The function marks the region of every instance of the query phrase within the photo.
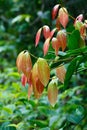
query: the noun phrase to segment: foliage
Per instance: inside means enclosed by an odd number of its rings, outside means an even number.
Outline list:
[[[1,0],[0,3],[0,21],[1,19],[0,26],[0,73],[0,129],[3,130],[50,130],[74,130],[87,130],[87,116],[86,118],[87,112],[87,100],[86,96],[87,90],[87,79],[86,81],[87,73],[87,50],[85,37],[87,37],[87,35],[84,28],[81,29],[86,22],[81,16],[77,17],[80,13],[81,10],[75,14],[70,8],[74,6],[76,7],[72,1],[65,2],[67,9],[67,11],[65,7],[57,5],[56,12],[54,7],[53,17],[55,15],[53,22],[51,18],[51,12],[48,10],[52,10],[52,7],[59,2],[62,4],[61,1],[56,1],[52,2],[47,0],[43,1],[37,0],[32,1],[28,0],[24,1],[15,0],[5,1]],[[31,77],[32,74],[27,72],[25,68],[22,67],[26,66],[28,68],[30,65],[30,70],[32,70],[32,65],[36,67],[33,68],[33,77],[34,95],[32,92],[32,96],[30,97],[32,91],[31,87],[32,82]],[[15,65],[17,54],[22,51],[20,60],[18,58],[17,65],[18,69],[25,74],[20,76]],[[41,30],[38,37],[38,41],[36,37],[38,47],[34,48],[35,35],[39,27]],[[62,10],[60,14],[60,20],[56,20],[58,12],[58,8]],[[34,94],[37,94],[36,89],[36,86],[40,96],[39,100],[35,98]],[[61,17],[65,16],[66,17],[65,24]],[[43,33],[44,38],[43,39],[42,35],[40,39],[40,33]],[[70,14],[70,13],[74,14],[74,19]],[[57,29],[55,29],[55,23],[57,23]],[[43,86],[47,86],[44,89],[44,93],[43,91]],[[43,46],[44,39],[47,40],[46,41]],[[43,57],[38,59],[36,56]],[[51,71],[49,79],[49,70]],[[50,105],[49,100],[51,103],[54,107]],[[64,15],[67,13],[68,17]],[[77,0],[76,3],[80,3]],[[22,65],[20,63],[22,59]],[[42,47],[44,52],[42,52]],[[20,77],[22,82],[20,82]],[[84,1],[81,2],[84,4]],[[24,50],[29,50],[27,51],[23,51]],[[62,30],[64,26],[64,30]],[[38,88],[41,86],[42,88]]]

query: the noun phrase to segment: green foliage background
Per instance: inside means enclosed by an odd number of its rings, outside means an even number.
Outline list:
[[[35,35],[38,29],[42,26],[46,24],[52,27],[53,28],[54,27],[54,23],[52,21],[51,16],[51,12],[52,8],[55,4],[60,3],[65,6],[66,6],[70,13],[72,15],[75,17],[83,12],[85,19],[87,19],[87,2],[84,0],[62,0],[64,1],[58,0],[51,0],[53,1],[45,0],[0,0],[0,130],[87,130],[87,79],[87,71],[82,71],[78,74],[77,75],[73,75],[68,88],[64,90],[63,85],[59,85],[59,92],[58,99],[57,103],[54,108],[50,106],[45,92],[39,100],[37,100],[32,96],[30,100],[28,102],[27,95],[27,89],[28,85],[24,88],[21,84],[20,80],[20,76],[17,72],[16,64],[16,58],[19,52],[25,49],[26,49],[31,53],[37,56],[43,56],[42,47],[44,39],[41,36],[41,42],[37,48],[36,49],[34,45],[35,39]],[[87,68],[87,64],[85,60],[85,65]],[[83,51],[87,52],[87,49],[83,50]],[[69,70],[72,74],[72,70],[73,69]],[[78,55],[80,53],[74,52]],[[36,60],[32,58],[33,62]],[[76,66],[75,62],[72,63]],[[72,19],[71,22],[72,24]]]

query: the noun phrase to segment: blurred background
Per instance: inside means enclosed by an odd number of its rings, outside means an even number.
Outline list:
[[[51,107],[45,94],[38,100],[37,100],[32,96],[30,100],[28,102],[27,95],[27,88],[28,86],[26,84],[26,88],[22,87],[20,80],[20,76],[17,72],[16,64],[16,60],[18,53],[25,49],[29,51],[31,53],[38,57],[41,56],[43,57],[43,53],[42,49],[43,43],[43,38],[42,36],[40,42],[39,47],[35,48],[35,35],[38,29],[44,25],[49,25],[52,29],[54,26],[54,24],[51,17],[51,12],[54,5],[60,3],[67,8],[69,12],[73,17],[77,17],[80,13],[84,15],[84,19],[87,19],[87,1],[85,0],[29,0],[0,0],[0,130],[87,130],[87,116],[86,118],[87,112],[86,110],[87,106],[87,87],[85,87],[81,82],[79,86],[77,85],[78,81],[77,81],[80,77],[81,76],[75,77],[72,78],[73,86],[77,86],[78,87],[73,87],[73,90],[69,89],[64,92],[59,94],[58,101],[54,108]],[[87,77],[84,77],[84,81],[85,83]],[[36,60],[32,58],[33,62]],[[83,73],[80,74],[83,75]],[[72,24],[72,19],[71,22]]]

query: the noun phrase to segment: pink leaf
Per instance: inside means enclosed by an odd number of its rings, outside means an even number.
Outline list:
[[[46,40],[50,35],[50,28],[46,25],[44,26],[43,27],[43,34]]]
[[[58,4],[54,6],[52,12],[52,19],[54,20],[57,14],[59,6],[61,5]]]
[[[61,24],[65,29],[67,25],[69,20],[68,18],[68,14],[67,9],[63,7],[64,8],[60,8],[59,11],[59,20]]]
[[[57,29],[58,28],[54,28],[51,32],[50,34],[50,38],[52,38],[54,34]]]
[[[37,46],[39,42],[41,34],[42,28],[40,28],[36,34],[35,42],[35,46]]]
[[[46,39],[46,40],[43,47],[44,57],[47,53],[49,48],[50,41],[50,38]]]
[[[83,18],[83,14],[81,14],[78,16],[77,17],[75,20],[74,25],[76,22],[77,21],[82,22]]]

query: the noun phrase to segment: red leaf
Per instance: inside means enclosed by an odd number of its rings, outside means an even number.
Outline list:
[[[27,82],[27,77],[23,74],[22,73],[21,82],[23,86],[25,86]]]
[[[52,40],[52,46],[55,51],[55,54],[58,55],[58,51],[60,47],[60,43],[57,38],[53,37]]]
[[[51,105],[54,107],[56,103],[57,99],[58,92],[57,85],[53,80],[49,83],[48,88],[48,99]]]
[[[62,7],[64,8],[60,8],[59,11],[59,20],[61,24],[64,28],[66,28],[66,24],[67,25],[69,20],[68,17],[68,13],[66,9],[67,8]]]
[[[46,40],[43,47],[44,57],[47,53],[49,48],[50,41],[50,38],[46,39]]]
[[[35,45],[36,47],[39,43],[40,38],[42,29],[41,27],[36,34],[35,43]]]
[[[43,27],[43,34],[46,40],[50,35],[50,28],[46,25],[44,26]]]
[[[52,12],[52,19],[54,20],[57,14],[59,6],[61,5],[58,4],[54,6]]]
[[[28,100],[29,100],[31,95],[33,91],[33,87],[32,86],[28,86]]]

